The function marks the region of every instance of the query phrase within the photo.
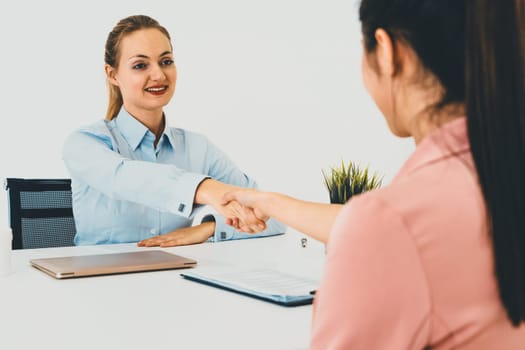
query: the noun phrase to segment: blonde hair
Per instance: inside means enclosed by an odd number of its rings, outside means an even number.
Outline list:
[[[138,30],[152,28],[157,29],[165,35],[171,41],[169,32],[154,19],[148,16],[142,15],[135,15],[124,18],[118,22],[108,36],[105,47],[105,54],[104,59],[106,64],[116,69],[118,68],[118,63],[120,56],[120,44],[123,38],[127,35]],[[110,120],[116,117],[123,105],[123,99],[119,87],[108,82],[109,100],[105,119]]]

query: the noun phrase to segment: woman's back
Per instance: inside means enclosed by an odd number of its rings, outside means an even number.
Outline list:
[[[363,195],[352,200],[342,211],[334,225],[328,249],[326,275],[316,300],[312,344],[314,348],[420,349],[430,344],[435,349],[469,348],[469,342],[476,342],[476,349],[494,349],[493,344],[502,344],[511,335],[516,338],[508,344],[508,349],[520,349],[525,343],[525,328],[513,330],[500,300],[495,275],[491,240],[488,234],[483,198],[475,175],[467,138],[465,118],[461,118],[444,126],[427,137],[419,146],[389,187]]]

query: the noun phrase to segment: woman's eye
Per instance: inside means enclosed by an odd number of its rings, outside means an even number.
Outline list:
[[[146,64],[144,63],[140,63],[133,65],[133,67],[132,68],[136,70],[144,69],[146,66]]]
[[[175,62],[171,59],[165,59],[161,61],[162,65],[167,66],[171,65]]]

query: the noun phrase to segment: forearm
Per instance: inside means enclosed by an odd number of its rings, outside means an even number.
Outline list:
[[[202,233],[206,238],[207,239],[213,236],[215,232],[215,228],[216,226],[215,222],[205,222],[198,225],[196,226],[200,227]]]
[[[281,222],[322,242],[327,242],[329,234],[336,217],[343,206],[338,204],[327,204],[303,201],[278,193],[265,193],[263,198],[255,205],[263,212],[269,216],[274,218]]]
[[[208,178],[202,181],[197,188],[194,200],[195,204],[212,205],[210,206],[216,207],[221,204],[221,201],[224,194],[230,190],[235,188],[234,186],[228,185],[218,181]]]

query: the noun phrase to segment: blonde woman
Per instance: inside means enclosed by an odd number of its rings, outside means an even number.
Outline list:
[[[170,101],[174,93],[177,75],[169,32],[155,20],[147,16],[140,15],[123,18],[108,35],[105,51],[105,71],[109,88],[109,103],[105,119],[80,129],[68,137],[63,148],[63,159],[72,177],[73,205],[76,228],[75,245],[136,242],[141,246],[168,246],[253,237],[250,233],[263,230],[257,237],[284,233],[284,227],[276,221],[265,224],[236,203],[232,205],[221,205],[221,196],[234,186],[256,187],[255,181],[239,170],[231,160],[204,136],[179,128],[168,127],[163,109]],[[239,233],[225,223],[224,215],[232,215],[243,211],[251,218],[246,220],[246,233]],[[218,213],[206,216],[201,222],[191,226],[197,210],[203,204],[211,205]]]

